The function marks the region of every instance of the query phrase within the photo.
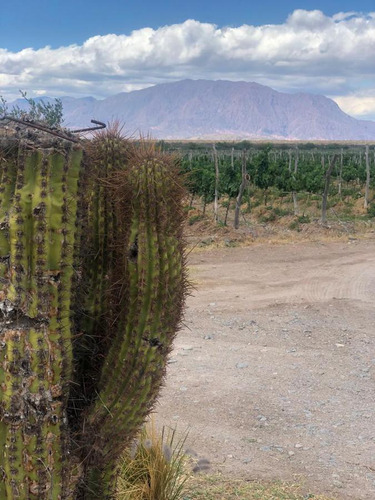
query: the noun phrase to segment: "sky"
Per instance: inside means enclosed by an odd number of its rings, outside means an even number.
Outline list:
[[[259,1],[243,0],[165,0],[121,0],[64,0],[0,0],[0,94],[10,101],[19,96],[19,89],[26,91],[29,96],[91,96],[102,98],[124,91],[137,90],[156,84],[190,78],[254,81],[282,92],[307,92],[325,95],[334,99],[344,111],[357,118],[375,120],[375,0],[328,0],[324,1],[264,0]]]

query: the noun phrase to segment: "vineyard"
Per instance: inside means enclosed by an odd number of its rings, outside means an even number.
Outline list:
[[[280,224],[292,231],[300,231],[304,224],[311,222],[328,223],[340,223],[361,222],[369,225],[375,214],[375,205],[372,201],[375,187],[375,146],[363,144],[303,144],[287,143],[263,144],[244,141],[240,143],[160,143],[163,149],[175,152],[181,157],[181,168],[187,176],[190,194],[189,207],[191,212],[188,224],[192,225],[210,215],[221,226],[245,227],[254,224]]]

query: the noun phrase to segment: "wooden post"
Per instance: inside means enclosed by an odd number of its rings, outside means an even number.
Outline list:
[[[341,200],[342,196],[342,179],[343,161],[343,148],[341,148],[340,155],[340,164],[339,175],[338,194]]]
[[[219,192],[218,194],[219,180],[219,174],[218,157],[215,144],[213,144],[213,152],[215,168],[215,187],[214,208],[214,218],[215,222],[218,222],[218,200]]]
[[[242,197],[245,189],[250,179],[249,175],[247,174],[246,165],[246,151],[243,151],[242,158],[242,180],[240,186],[238,195],[236,201],[235,213],[234,224],[234,228],[238,230],[239,224],[239,219],[240,209],[242,201]]]
[[[298,205],[297,194],[294,190],[292,194],[293,199],[294,213],[294,215],[298,215],[299,210]],[[296,152],[294,168],[294,177],[296,176],[298,169],[299,152],[298,148],[296,148]]]
[[[227,219],[230,207],[231,198],[229,196],[228,199],[225,213],[224,224],[226,227],[227,223]]]
[[[189,208],[192,208],[195,194],[193,192],[191,195],[189,206]]]
[[[329,165],[325,174],[325,184],[324,191],[322,197],[322,213],[321,222],[324,223],[326,222],[327,200],[328,198],[329,187],[331,174],[334,166],[339,155],[335,154],[330,161]]]
[[[368,208],[369,200],[370,177],[370,173],[369,154],[369,145],[366,145],[365,153],[366,171],[366,180],[365,191],[364,208],[366,209]]]

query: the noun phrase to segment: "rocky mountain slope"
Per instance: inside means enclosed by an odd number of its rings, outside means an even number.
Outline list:
[[[141,90],[117,94],[102,100],[97,100],[91,97],[81,98],[63,97],[65,125],[72,128],[88,125],[91,118],[103,121],[119,120],[130,134],[151,134],[154,138],[173,139],[251,139],[256,138],[277,139],[330,140],[375,140],[375,122],[354,119],[342,111],[334,101],[324,96],[304,93],[292,94],[283,93],[256,83],[224,81],[192,80],[184,80],[171,83],[160,84]]]

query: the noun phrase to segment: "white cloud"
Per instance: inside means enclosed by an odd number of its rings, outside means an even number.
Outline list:
[[[345,96],[330,96],[335,100],[342,110],[350,115],[365,119],[375,117],[375,90],[369,93],[350,94]]]
[[[305,91],[334,95],[358,114],[359,106],[348,106],[355,98],[347,96],[363,87],[363,81],[369,89],[375,88],[375,13],[365,14],[350,12],[341,12],[330,17],[317,10],[308,11],[300,9],[293,11],[283,24],[258,26],[244,25],[237,27],[218,27],[212,24],[189,20],[184,23],[160,27],[159,29],[143,28],[126,35],[109,35],[91,37],[81,45],[74,45],[53,49],[48,46],[38,50],[27,48],[16,53],[0,48],[0,93],[8,97],[16,97],[19,88],[27,90],[30,95],[42,91],[50,95],[91,95],[101,97],[122,91],[141,88],[160,82],[188,78],[247,80],[270,85],[280,90]]]

